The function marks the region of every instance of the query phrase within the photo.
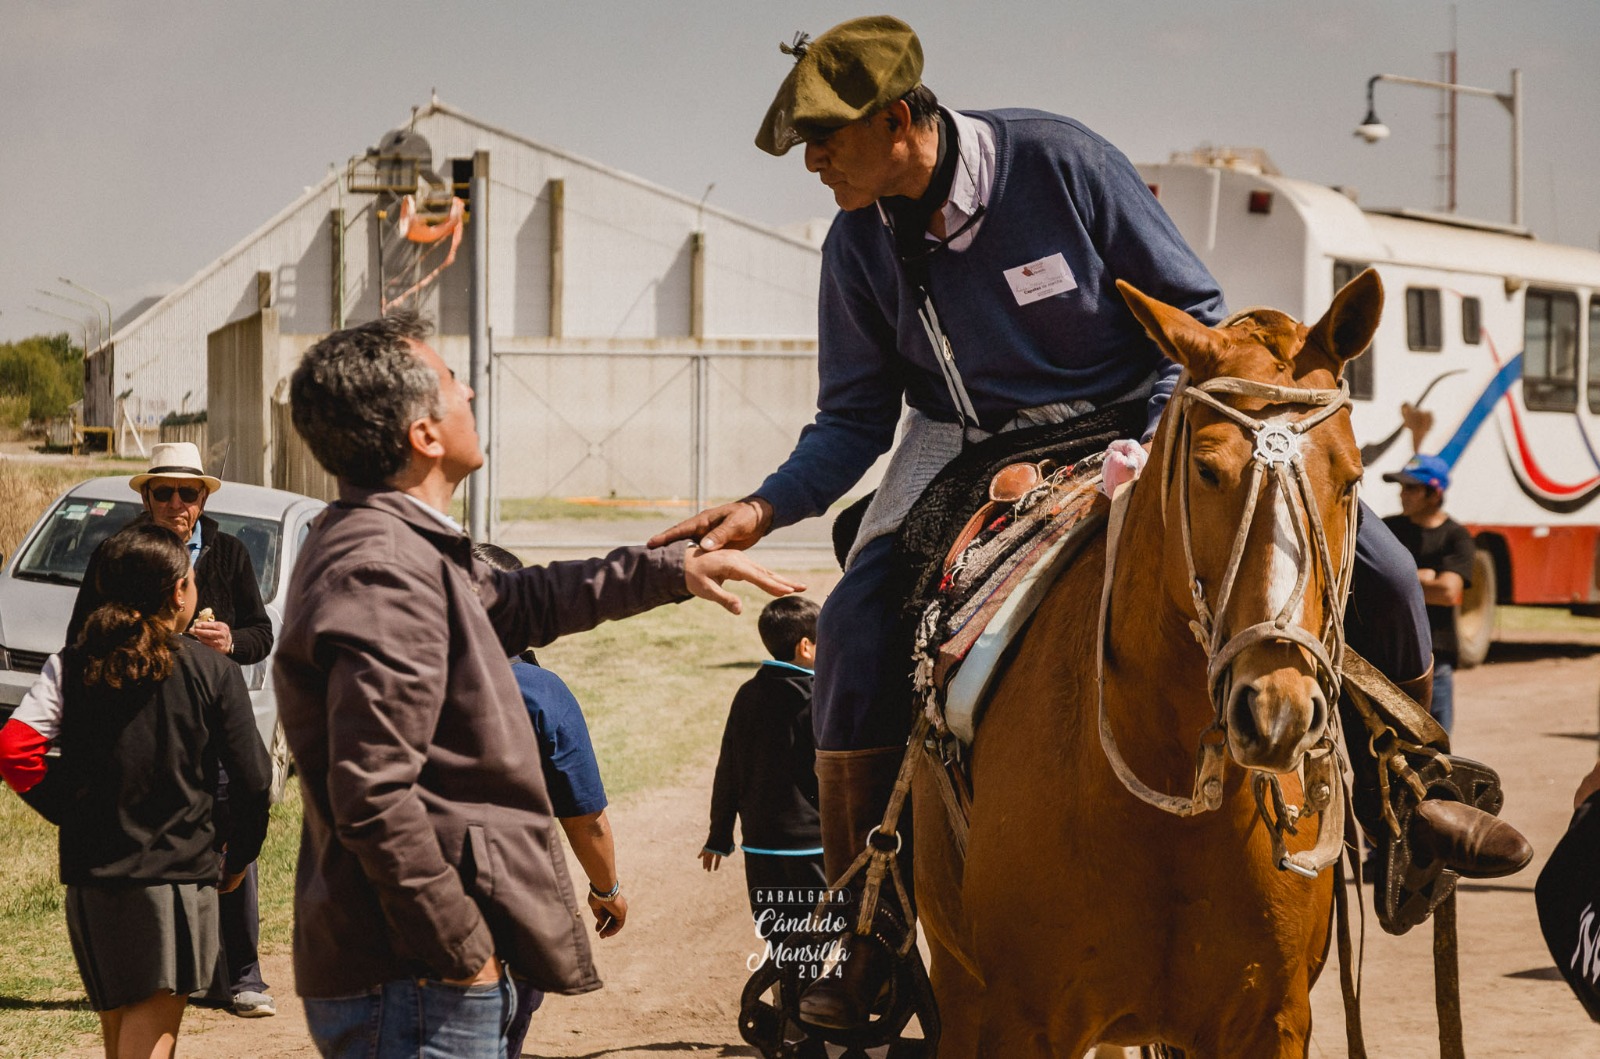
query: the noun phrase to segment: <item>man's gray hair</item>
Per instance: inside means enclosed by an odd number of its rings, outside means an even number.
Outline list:
[[[425,339],[432,327],[415,312],[403,309],[363,325],[332,333],[308,350],[290,380],[291,421],[324,469],[341,480],[369,488],[382,485],[407,466],[410,457],[409,426],[419,418],[442,416],[438,374],[413,353],[409,341]]]

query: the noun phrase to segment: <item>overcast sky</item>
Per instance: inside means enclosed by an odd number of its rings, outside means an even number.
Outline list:
[[[307,186],[400,123],[431,94],[489,122],[697,197],[712,183],[711,203],[775,224],[832,213],[831,200],[793,152],[780,161],[754,149],[753,133],[789,63],[776,43],[883,7],[831,2],[766,3],[753,0],[455,0],[451,2],[238,0],[0,0],[0,143],[8,184],[0,265],[0,339],[63,326],[27,306],[79,312],[35,292],[66,276],[107,296],[119,314],[141,296],[171,289],[264,222]],[[1379,84],[1377,110],[1394,135],[1375,148],[1351,136],[1364,113],[1366,78],[1382,72],[1436,79],[1455,13],[1460,81],[1507,92],[1513,66],[1525,77],[1525,221],[1541,238],[1595,248],[1600,234],[1600,6],[1593,0],[1420,2],[1190,0],[902,2],[890,8],[918,30],[927,56],[925,81],[954,107],[1031,106],[1076,116],[1141,162],[1204,143],[1262,146],[1289,176],[1358,187],[1364,205],[1438,206],[1438,92]],[[1510,120],[1492,99],[1461,99],[1461,213],[1509,220]]]

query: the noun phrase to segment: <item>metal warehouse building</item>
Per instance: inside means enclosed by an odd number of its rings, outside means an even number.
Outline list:
[[[303,350],[331,329],[374,318],[389,305],[414,306],[437,323],[436,347],[458,374],[467,374],[476,276],[481,275],[487,339],[491,518],[536,518],[541,501],[565,497],[685,499],[741,495],[780,461],[814,411],[816,304],[821,254],[816,244],[480,121],[435,100],[343,169],[330,174],[244,240],[122,327],[86,363],[85,421],[106,427],[125,418],[148,429],[175,412],[207,409],[207,460],[233,480],[324,492],[287,425],[285,380]]]

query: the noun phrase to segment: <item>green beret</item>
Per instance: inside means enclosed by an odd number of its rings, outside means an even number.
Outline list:
[[[781,156],[794,146],[875,113],[920,84],[924,59],[919,39],[908,24],[890,16],[871,16],[841,23],[808,43],[801,34],[793,46],[779,46],[797,60],[778,91],[754,140],[764,152]]]

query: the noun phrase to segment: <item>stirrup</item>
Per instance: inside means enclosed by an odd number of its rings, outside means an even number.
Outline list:
[[[846,1048],[842,1059],[865,1057],[867,1049],[889,1045],[889,1059],[932,1059],[938,1049],[939,1019],[930,982],[919,951],[913,945],[905,956],[899,954],[908,935],[904,919],[888,902],[880,902],[873,916],[873,932],[858,936],[858,942],[881,945],[888,951],[893,968],[889,984],[889,998],[882,1013],[873,1016],[866,1026],[845,1030],[811,1026],[799,1015],[799,993],[810,983],[800,979],[801,961],[766,961],[748,980],[741,995],[740,1036],[768,1059],[796,1059],[802,1042],[785,1040],[785,1026],[798,1026],[807,1041],[822,1041]],[[785,946],[824,952],[840,935],[799,931],[788,935]],[[901,1035],[912,1016],[916,1015],[924,1037],[908,1038]],[[768,1002],[764,995],[776,984],[781,1007]]]
[[[1398,833],[1389,830],[1380,837],[1383,854],[1382,876],[1377,881],[1377,915],[1381,927],[1390,934],[1402,935],[1426,920],[1453,891],[1459,875],[1436,860],[1418,866],[1410,844],[1409,828],[1420,800],[1408,783],[1395,783],[1390,786],[1391,806],[1398,824]],[[1415,769],[1416,776],[1429,793],[1470,805],[1497,817],[1504,801],[1499,776],[1491,767],[1468,758],[1439,753]]]

